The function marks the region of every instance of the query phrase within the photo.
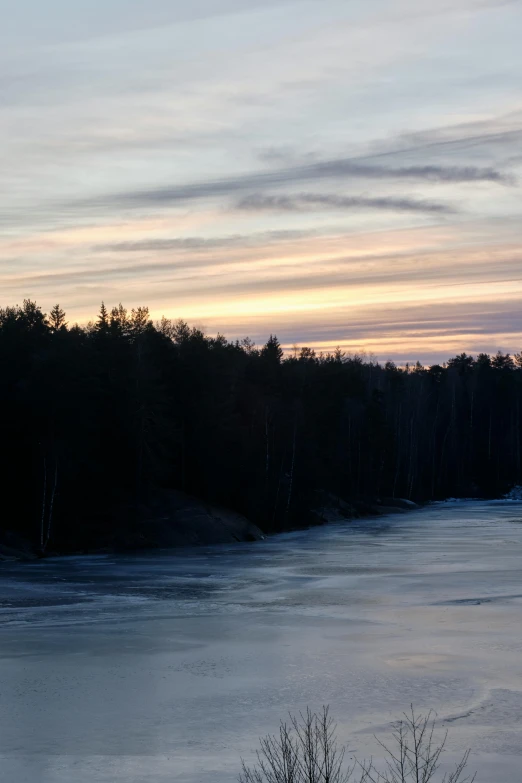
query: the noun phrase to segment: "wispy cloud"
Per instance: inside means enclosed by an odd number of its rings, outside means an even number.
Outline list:
[[[250,234],[240,234],[223,236],[203,237],[184,237],[149,239],[102,244],[93,246],[93,252],[113,252],[120,253],[149,252],[179,250],[187,251],[194,250],[211,250],[225,248],[243,248],[265,246],[270,243],[291,242],[316,235],[317,231],[295,230],[281,230]]]
[[[255,172],[240,176],[185,184],[181,185],[120,193],[101,197],[100,202],[123,206],[132,206],[161,205],[207,198],[214,196],[232,196],[238,193],[276,186],[291,186],[298,183],[331,180],[343,182],[349,182],[353,180],[386,181],[403,181],[433,183],[478,183],[483,182],[504,185],[513,184],[513,177],[492,167],[431,165],[392,167],[360,164],[350,159],[335,159],[309,165],[279,169],[269,172]],[[98,200],[94,200],[90,203],[94,206]]]
[[[339,210],[362,209],[444,214],[453,214],[457,211],[454,207],[439,202],[402,197],[389,197],[341,196],[333,194],[307,193],[300,193],[292,195],[269,195],[260,193],[247,195],[236,204],[237,209],[256,211],[284,211],[297,212],[318,209]]]

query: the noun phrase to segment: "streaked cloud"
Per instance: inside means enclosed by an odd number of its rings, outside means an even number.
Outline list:
[[[235,206],[239,209],[258,211],[290,211],[297,212],[318,209],[343,210],[356,209],[384,210],[427,213],[450,214],[457,211],[450,206],[437,202],[404,197],[400,198],[383,196],[377,197],[351,196],[341,196],[333,194],[305,193],[278,196],[263,194],[252,194],[239,201]]]
[[[366,165],[346,159],[337,159],[304,166],[274,170],[270,172],[253,173],[233,178],[203,182],[189,183],[185,185],[116,194],[102,197],[102,204],[114,204],[118,206],[140,206],[161,205],[220,196],[229,196],[261,187],[290,186],[304,182],[323,181],[381,180],[386,181],[401,180],[440,183],[470,183],[485,182],[506,185],[515,183],[512,176],[490,167],[425,165],[421,166],[390,167],[374,165]],[[369,199],[368,207],[375,208],[376,199]]]
[[[293,231],[285,231],[281,230],[247,235],[231,235],[219,237],[195,237],[148,239],[132,242],[123,242],[94,246],[92,252],[116,252],[120,253],[137,252],[183,250],[213,250],[223,248],[262,246],[276,242],[294,241],[314,235],[316,232],[310,232],[297,230]]]

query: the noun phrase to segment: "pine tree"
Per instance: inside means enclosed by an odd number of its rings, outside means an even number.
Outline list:
[[[59,304],[56,304],[52,309],[49,315],[48,320],[50,328],[53,334],[67,329],[67,323],[65,320],[66,315],[65,311],[61,309]]]
[[[261,352],[261,356],[266,359],[274,363],[280,364],[282,360],[283,356],[283,351],[278,340],[276,335],[270,335],[269,339],[262,349]]]
[[[97,333],[103,334],[107,334],[109,327],[109,314],[104,302],[102,301],[99,313],[97,317],[97,321],[95,325],[95,329]]]

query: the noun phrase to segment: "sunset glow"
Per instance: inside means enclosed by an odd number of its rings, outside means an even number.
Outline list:
[[[522,346],[521,176],[522,172],[522,63],[519,40],[522,18],[521,3],[469,0],[433,5],[406,0],[398,3],[230,0],[219,5],[201,0],[191,10],[174,1],[154,0],[138,11],[132,2],[122,16],[118,0],[71,9],[59,0],[26,0],[0,33],[4,99],[0,154],[4,186],[0,195],[0,255],[4,304],[34,297],[47,311],[59,300],[73,323],[94,318],[103,297],[108,304],[149,305],[153,317],[183,318],[233,339],[249,336],[260,345],[274,331],[288,351],[293,344],[374,352],[378,359],[439,361],[458,351],[519,351]],[[51,10],[60,26],[44,24]]]

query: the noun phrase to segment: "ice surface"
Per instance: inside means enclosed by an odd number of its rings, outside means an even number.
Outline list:
[[[240,754],[248,758],[260,735],[275,728],[287,711],[329,703],[351,752],[363,756],[376,751],[373,731],[386,732],[390,721],[412,702],[420,709],[434,708],[450,731],[449,756],[471,745],[479,783],[513,783],[520,780],[522,753],[522,503],[445,503],[405,515],[314,529],[250,544],[151,555],[63,558],[27,564],[2,564],[0,573],[0,778],[7,783],[164,783],[223,783],[236,780]]]

